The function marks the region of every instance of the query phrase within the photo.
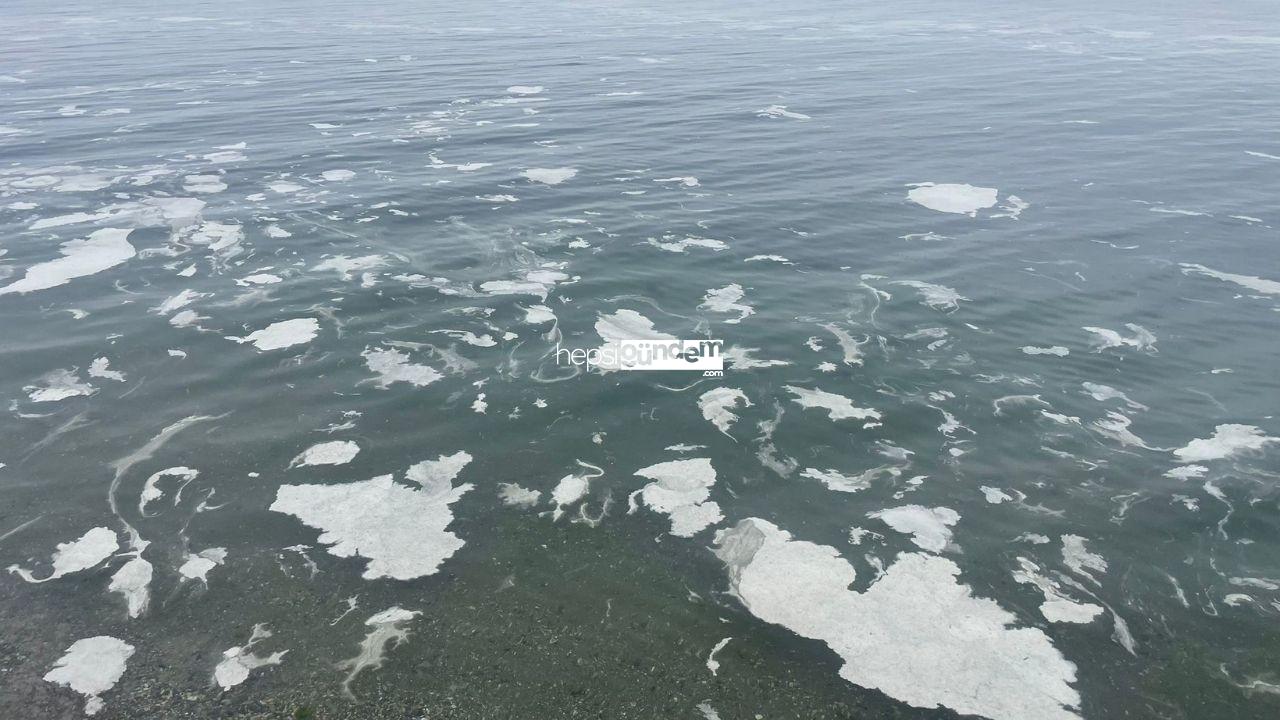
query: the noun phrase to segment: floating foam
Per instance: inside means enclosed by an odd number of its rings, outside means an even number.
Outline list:
[[[634,493],[632,511],[637,507],[634,503],[636,498],[651,509],[669,515],[672,525],[671,534],[680,537],[690,537],[721,520],[723,516],[717,503],[709,500],[710,490],[716,480],[716,474],[709,458],[695,458],[664,462],[637,470],[635,474],[653,481]]]
[[[1108,567],[1106,560],[1100,555],[1088,551],[1085,538],[1075,535],[1069,534],[1062,536],[1062,556],[1065,565],[1075,573],[1090,580],[1097,585],[1099,580],[1091,573],[1096,572],[1105,573]]]
[[[443,491],[411,488],[394,482],[393,476],[388,474],[365,481],[333,485],[282,485],[270,507],[272,511],[293,515],[306,524],[321,530],[318,541],[337,557],[363,557],[369,560],[362,575],[366,579],[389,578],[407,580],[436,573],[441,563],[463,546],[465,542],[446,529],[453,519],[450,506],[474,486],[465,484]]]
[[[870,484],[870,479],[867,474],[859,476],[846,475],[834,469],[821,470],[814,468],[805,468],[799,476],[820,481],[830,490],[838,492],[852,493],[868,488]]]
[[[732,425],[739,418],[731,411],[740,404],[744,407],[751,407],[751,402],[740,389],[721,387],[704,392],[698,399],[698,406],[702,413],[703,417],[717,427],[720,432],[728,436],[728,431]]]
[[[1024,346],[1020,349],[1024,354],[1036,356],[1039,355],[1050,355],[1060,357],[1066,357],[1069,353],[1069,349],[1062,346],[1041,347],[1033,346]]]
[[[123,263],[136,255],[136,250],[128,241],[129,229],[104,228],[91,233],[88,238],[69,241],[60,246],[61,258],[30,266],[22,279],[0,288],[0,295],[15,293],[26,293],[61,286],[74,279],[99,273]]]
[[[32,402],[56,402],[71,397],[92,395],[97,392],[96,388],[80,379],[75,369],[58,369],[47,373],[38,379],[38,384],[23,387]]]
[[[1183,274],[1199,274],[1235,284],[1255,292],[1274,295],[1280,295],[1280,282],[1247,275],[1229,273],[1211,269],[1202,265],[1187,263],[1180,263]]]
[[[1050,622],[1083,624],[1090,622],[1103,612],[1103,608],[1095,604],[1076,602],[1067,596],[1058,582],[1046,576],[1035,563],[1023,557],[1018,557],[1019,569],[1013,573],[1014,580],[1020,583],[1034,585],[1042,592],[1044,600],[1040,607],[1041,614]]]
[[[289,650],[278,651],[265,656],[260,656],[252,652],[252,647],[259,642],[273,636],[265,624],[254,624],[249,641],[245,645],[232,647],[223,652],[223,658],[216,666],[213,675],[213,679],[223,691],[241,684],[247,679],[252,671],[262,667],[280,664]]]
[[[274,323],[245,337],[231,337],[227,338],[240,343],[251,343],[260,351],[268,351],[287,348],[295,345],[308,343],[315,338],[319,330],[319,321],[313,318],[299,318]]]
[[[781,105],[771,105],[755,112],[758,117],[771,118],[786,118],[800,120],[811,120],[811,116],[800,113],[787,110],[787,106]]]
[[[350,670],[343,682],[343,690],[346,695],[352,696],[350,685],[360,673],[367,669],[376,669],[382,666],[386,658],[387,644],[396,647],[406,641],[409,633],[404,625],[422,613],[418,611],[409,611],[394,605],[364,621],[370,629],[361,642],[357,655],[340,663],[339,667]]]
[[[907,505],[894,508],[868,513],[868,517],[880,520],[895,530],[911,536],[912,542],[923,549],[933,552],[941,552],[951,543],[952,537],[950,527],[956,523],[960,517],[956,511],[946,507],[928,508],[918,505]]]
[[[923,297],[926,305],[942,310],[957,310],[959,301],[968,301],[966,297],[962,296],[954,289],[943,286],[920,281],[896,281],[891,284],[909,286],[917,289]]]
[[[998,190],[994,188],[980,187],[967,184],[938,184],[928,182],[917,184],[908,192],[907,199],[926,208],[940,212],[975,216],[978,210],[995,206],[998,196]]]
[[[661,241],[651,238],[647,239],[648,244],[668,252],[683,253],[689,248],[693,247],[710,249],[717,252],[727,249],[728,245],[722,241],[708,238],[688,237],[677,240],[671,240],[669,236],[665,236]]]
[[[101,695],[113,688],[124,674],[128,660],[134,653],[134,647],[116,638],[108,636],[96,636],[75,641],[42,679],[66,687],[86,697],[84,711],[86,715],[94,715],[105,707]]]
[[[186,580],[199,580],[207,585],[207,574],[216,567],[224,564],[227,556],[227,549],[219,547],[205,549],[196,554],[188,553],[183,563],[178,569],[179,574]]]
[[[1105,328],[1089,326],[1083,327],[1084,330],[1095,335],[1094,345],[1096,353],[1106,349],[1120,347],[1131,347],[1142,351],[1155,352],[1156,336],[1144,327],[1133,323],[1126,323],[1126,327],[1135,334],[1131,337],[1126,337],[1116,331]]]
[[[879,412],[873,409],[855,407],[850,398],[817,389],[808,389],[789,385],[784,388],[796,396],[793,401],[805,408],[817,408],[827,410],[832,420],[850,419],[871,420],[878,420],[882,417]]]
[[[367,368],[379,376],[374,380],[380,388],[386,388],[395,383],[404,382],[419,387],[428,385],[441,379],[443,375],[429,366],[412,363],[408,354],[399,350],[391,348],[367,349],[362,354]]]
[[[114,554],[119,548],[118,538],[115,532],[105,527],[95,527],[76,540],[58,544],[52,558],[52,569],[49,575],[41,579],[35,578],[32,572],[15,565],[8,566],[8,571],[17,575],[28,583],[41,583],[51,581],[73,573],[93,568]]]
[[[1280,443],[1280,438],[1266,436],[1261,429],[1255,426],[1239,424],[1221,424],[1216,427],[1212,437],[1193,440],[1184,447],[1172,451],[1183,463],[1192,463],[1226,458],[1244,452],[1257,452],[1263,450],[1265,446],[1274,443]]]
[[[293,459],[289,467],[325,465],[343,465],[353,460],[360,451],[358,444],[353,441],[331,441],[313,445]]]
[[[574,168],[563,167],[559,168],[530,168],[522,171],[521,175],[531,181],[548,185],[557,185],[575,177],[578,171]]]
[[[999,720],[1079,720],[1080,695],[1073,689],[1077,668],[1060,654],[1041,630],[1018,626],[1016,617],[991,600],[972,596],[972,589],[956,581],[961,569],[948,559],[921,553],[903,553],[862,593],[848,589],[856,577],[854,568],[832,547],[792,539],[791,534],[760,518],[750,518],[716,534],[716,554],[727,566],[731,591],[755,617],[787,628],[801,636],[823,641],[845,661],[839,675],[853,684],[879,690],[912,706],[931,709],[944,706],[957,712]]]
[[[736,324],[755,312],[753,308],[740,302],[744,296],[744,289],[736,283],[717,289],[712,289],[707,291],[698,309],[721,313],[738,313],[738,317],[725,320],[725,324]]]
[[[541,497],[541,492],[512,483],[501,483],[499,487],[499,497],[504,505],[511,507],[530,508],[537,505]]]

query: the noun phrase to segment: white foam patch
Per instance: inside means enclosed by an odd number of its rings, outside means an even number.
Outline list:
[[[72,240],[59,246],[62,257],[29,267],[22,279],[0,288],[0,295],[15,293],[26,293],[61,286],[76,278],[97,274],[123,263],[136,255],[136,250],[128,241],[129,229],[105,228],[92,233],[85,239]]]
[[[1086,331],[1092,333],[1095,337],[1094,342],[1095,352],[1100,352],[1105,349],[1121,347],[1130,347],[1144,351],[1154,352],[1157,339],[1155,335],[1142,326],[1132,323],[1126,323],[1126,327],[1133,333],[1133,337],[1127,337],[1116,331],[1105,328],[1088,326],[1082,328]]]
[[[379,669],[385,661],[388,643],[395,648],[407,640],[409,631],[403,626],[422,613],[419,611],[409,611],[397,606],[393,606],[374,615],[364,622],[370,629],[362,640],[357,655],[340,663],[339,668],[350,669],[343,683],[344,693],[351,697],[350,685],[364,669]]]
[[[227,149],[206,154],[202,157],[208,161],[215,164],[221,164],[247,161],[247,157],[237,149]]]
[[[752,403],[740,389],[721,387],[704,392],[698,399],[698,406],[704,418],[716,426],[719,431],[727,436],[732,424],[737,421],[738,416],[732,412],[735,407],[751,407]]]
[[[214,669],[213,679],[223,691],[241,684],[248,679],[250,673],[258,668],[280,664],[289,650],[278,651],[265,656],[260,656],[252,652],[253,645],[273,636],[265,624],[254,624],[249,641],[245,645],[232,647],[223,652],[223,658]]]
[[[361,450],[355,441],[342,441],[331,441],[313,445],[292,460],[289,467],[325,465],[341,465],[351,462]]]
[[[104,211],[95,213],[76,212],[64,215],[41,218],[34,221],[28,226],[30,230],[39,230],[67,225],[94,222],[107,219],[113,215],[109,212]]]
[[[470,331],[442,329],[430,331],[432,333],[444,334],[473,346],[480,347],[491,347],[496,346],[497,342],[491,335],[486,334],[479,336]]]
[[[501,483],[499,487],[499,497],[504,505],[509,507],[530,508],[537,505],[541,497],[541,491],[530,489],[514,483]]]
[[[349,257],[345,255],[337,255],[326,259],[312,267],[311,270],[317,272],[330,271],[339,273],[344,281],[352,280],[356,273],[376,269],[387,265],[387,260],[384,256],[376,254],[356,257]]]
[[[1062,346],[1041,347],[1031,346],[1022,346],[1021,351],[1025,354],[1034,356],[1041,355],[1048,355],[1060,357],[1065,357],[1069,355],[1069,349]]]
[[[835,337],[842,351],[842,363],[848,366],[861,366],[863,362],[862,346],[869,342],[869,337],[859,343],[848,331],[833,323],[820,325]],[[810,343],[810,348],[814,350],[814,344]]]
[[[433,494],[440,493],[446,493],[452,489],[452,483],[460,473],[473,459],[471,455],[463,450],[450,455],[441,455],[435,460],[428,460],[417,463],[411,466],[406,473],[406,478]]]
[[[32,402],[57,402],[71,397],[92,395],[97,392],[96,388],[86,382],[82,381],[74,369],[57,369],[49,372],[39,378],[37,384],[27,386],[23,388]]]
[[[767,107],[759,110],[755,113],[758,117],[771,118],[786,118],[798,120],[810,120],[812,116],[788,110],[786,105],[771,105]]]
[[[603,474],[602,472],[597,474],[577,473],[567,475],[559,480],[551,494],[551,502],[554,507],[552,515],[554,520],[558,520],[565,513],[565,508],[583,499],[589,490],[590,480]]]
[[[243,286],[258,285],[265,285],[278,284],[284,280],[278,275],[267,273],[256,273],[236,280],[237,285]]]
[[[173,477],[181,481],[180,490],[200,475],[198,470],[183,466],[177,466],[158,471],[147,478],[139,495],[138,511],[141,516],[150,518],[154,514],[148,511],[148,506],[153,502],[163,498],[165,493],[159,483],[166,478]]]
[[[633,310],[623,309],[610,314],[599,314],[594,325],[595,332],[606,342],[605,348],[622,340],[676,340],[674,336],[657,331],[652,320]],[[618,363],[613,365],[602,363],[594,366],[601,370],[615,370],[621,367],[620,357]]]
[[[197,327],[196,323],[207,318],[199,315],[193,310],[184,310],[175,314],[169,319],[169,323],[176,328]]]
[[[725,320],[725,324],[737,324],[755,312],[753,308],[740,302],[744,297],[744,289],[736,283],[721,288],[708,290],[705,295],[702,303],[698,306],[698,310],[706,310],[719,313],[738,313],[738,317]]]
[[[35,578],[32,571],[14,565],[8,566],[8,571],[17,575],[28,583],[41,583],[60,578],[69,574],[93,568],[114,554],[119,548],[118,538],[115,532],[105,527],[97,527],[88,531],[78,539],[70,542],[58,544],[52,558],[52,568],[49,575],[40,579]]]
[[[1083,624],[1090,622],[1103,612],[1103,608],[1096,604],[1076,602],[1067,596],[1059,583],[1045,575],[1038,565],[1026,558],[1018,557],[1020,569],[1014,572],[1013,577],[1016,582],[1034,585],[1043,593],[1044,600],[1040,607],[1041,614],[1050,622]]]
[[[678,183],[685,187],[696,187],[700,185],[698,178],[693,176],[675,176],[677,177],[660,178],[654,179],[654,182],[663,183]]]
[[[1169,470],[1163,473],[1164,477],[1184,481],[1201,478],[1208,472],[1208,468],[1201,465],[1184,465]]]
[[[822,482],[828,489],[838,492],[852,493],[868,488],[870,484],[870,477],[866,474],[859,476],[846,475],[834,469],[821,470],[814,468],[805,468],[799,476]]]
[[[322,530],[317,542],[327,546],[330,553],[339,557],[364,557],[369,561],[362,575],[365,579],[389,578],[407,580],[435,573],[441,564],[465,544],[447,529],[453,518],[450,505],[473,487],[470,483],[451,488],[443,492],[412,488],[399,484],[388,474],[365,481],[334,485],[282,485],[270,510],[295,516],[307,525]]]
[[[149,605],[150,595],[149,587],[154,571],[151,563],[144,559],[139,554],[123,565],[112,577],[108,587],[109,591],[122,595],[126,602],[127,615],[131,618],[136,618],[145,613]],[[136,552],[141,553],[141,547]],[[142,547],[145,548],[145,540]]]
[[[687,237],[677,240],[673,240],[665,236],[662,241],[652,238],[647,239],[648,244],[668,252],[679,253],[684,253],[687,249],[692,247],[709,249],[719,252],[727,249],[728,245],[722,241],[708,238],[692,237]]]
[[[815,408],[827,410],[832,420],[850,419],[867,420],[878,420],[882,417],[879,412],[873,409],[855,407],[850,398],[818,389],[809,389],[788,385],[784,388],[797,397],[792,400],[805,408]]]
[[[1222,459],[1244,452],[1259,452],[1271,443],[1280,443],[1280,438],[1266,436],[1261,429],[1255,426],[1239,424],[1221,424],[1216,427],[1212,437],[1193,440],[1184,447],[1174,450],[1174,454],[1184,463],[1191,463]]]
[[[97,636],[76,640],[43,678],[46,681],[66,687],[86,697],[84,711],[86,715],[94,715],[105,707],[101,695],[113,688],[123,675],[128,661],[135,651],[134,647],[116,638],[108,636]]]
[[[980,187],[967,184],[937,184],[929,182],[916,185],[907,194],[908,199],[926,208],[940,212],[975,216],[978,210],[994,206],[998,198],[998,190],[994,188]]]
[[[1113,387],[1101,384],[1086,381],[1081,384],[1085,391],[1096,401],[1103,402],[1114,399],[1118,399],[1124,402],[1131,408],[1137,410],[1145,410],[1147,407],[1128,398],[1126,394],[1119,390]]]
[[[1220,270],[1214,270],[1203,265],[1198,265],[1191,263],[1180,263],[1184,274],[1198,274],[1217,279],[1223,282],[1235,283],[1239,286],[1255,292],[1260,292],[1266,295],[1280,295],[1280,282],[1273,281],[1263,278],[1258,278],[1251,275],[1240,275],[1233,273],[1225,273]]]
[[[922,296],[925,304],[936,309],[950,311],[957,309],[960,301],[969,300],[952,288],[920,281],[896,281],[891,284],[913,287],[918,290]]]
[[[122,372],[111,370],[109,358],[101,357],[93,360],[87,373],[92,377],[111,380],[119,382],[126,382],[125,376]]]
[[[1124,446],[1140,447],[1146,449],[1154,449],[1129,429],[1132,422],[1130,418],[1122,413],[1108,410],[1106,419],[1099,419],[1092,422],[1090,428],[1099,433],[1114,440]]]
[[[185,289],[175,295],[171,296],[153,309],[154,313],[163,315],[171,313],[181,309],[202,298],[209,294],[199,292],[189,289]]]
[[[989,486],[981,486],[980,489],[987,503],[996,505],[1011,501],[1015,499],[1002,489]]]
[[[680,537],[691,537],[706,528],[722,520],[723,516],[717,503],[709,500],[710,490],[716,480],[716,474],[709,458],[694,458],[660,463],[637,470],[635,474],[653,481],[632,495],[649,508],[670,516],[672,525],[671,534]],[[631,511],[637,509],[633,503]]]
[[[1003,212],[993,214],[989,217],[994,218],[1008,218],[1018,220],[1023,211],[1030,207],[1030,203],[1013,194],[1006,196],[1005,203],[998,208]]]
[[[219,547],[214,547],[203,550],[198,553],[188,553],[183,563],[178,569],[179,574],[186,580],[199,580],[207,585],[207,576],[210,571],[219,566],[224,564],[227,556],[227,549]]]
[[[880,520],[898,532],[910,535],[913,543],[923,549],[933,552],[941,552],[951,543],[952,537],[951,526],[958,522],[960,515],[955,511],[947,507],[929,508],[918,505],[907,505],[894,508],[868,513],[868,517]]]
[[[772,254],[762,254],[760,255],[754,255],[744,259],[744,262],[758,262],[765,261],[788,265],[794,265],[794,263],[784,256]]]
[[[999,720],[1078,720],[1079,694],[1071,687],[1077,672],[1038,628],[1017,627],[1017,618],[990,599],[974,597],[970,588],[956,581],[961,569],[948,559],[921,553],[904,553],[863,593],[850,590],[856,571],[834,548],[792,539],[789,533],[760,518],[750,518],[716,534],[716,554],[727,566],[731,591],[755,617],[786,627],[800,636],[823,641],[845,661],[839,675],[853,684],[879,691],[919,708],[949,707],[957,712]]]
[[[528,324],[535,325],[543,324],[556,321],[556,316],[553,310],[545,305],[535,305],[523,308],[525,312],[524,322]]]
[[[240,254],[243,249],[241,245],[244,239],[244,231],[242,226],[237,224],[206,221],[193,231],[189,237],[190,242],[205,247],[223,262]]]
[[[575,177],[578,171],[574,168],[562,167],[560,168],[532,168],[522,171],[521,175],[531,181],[549,185],[557,185],[562,183]]]
[[[787,366],[792,363],[786,360],[774,359],[761,359],[754,357],[754,353],[760,352],[759,348],[735,346],[723,350],[723,359],[730,367],[736,370],[758,369],[779,366]]]
[[[489,295],[532,295],[538,297],[545,302],[548,295],[556,284],[570,279],[569,275],[554,269],[534,269],[524,273],[521,280],[503,280],[487,281],[480,284],[480,290]]]
[[[220,175],[212,174],[185,175],[183,189],[186,192],[201,194],[212,194],[221,192],[227,189],[228,186],[223,182]]]
[[[441,379],[443,375],[429,366],[411,363],[408,353],[392,348],[381,348],[377,349],[366,349],[362,354],[368,369],[378,376],[374,381],[381,388],[386,388],[395,383],[404,382],[417,387],[425,386]]]
[[[1106,560],[1101,556],[1088,550],[1085,538],[1071,534],[1062,536],[1062,553],[1064,564],[1075,573],[1090,580],[1096,584],[1099,582],[1092,572],[1105,573],[1108,567]]]
[[[227,338],[240,343],[251,343],[260,351],[271,351],[308,343],[317,336],[319,329],[319,321],[313,318],[298,318],[274,323],[245,337],[231,337]]]

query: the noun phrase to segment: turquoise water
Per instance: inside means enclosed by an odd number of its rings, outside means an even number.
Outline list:
[[[1280,706],[1280,539],[1277,341],[1280,28],[1265,3],[1151,5],[1116,11],[1020,3],[908,3],[890,8],[621,2],[487,5],[18,4],[7,11],[0,74],[0,526],[1,715],[78,718],[97,694],[103,717],[559,717],[1272,717]],[[610,334],[722,339],[729,352],[723,378],[685,372],[576,372],[555,362],[555,347],[597,348]],[[107,657],[76,665],[74,642],[113,637]]]

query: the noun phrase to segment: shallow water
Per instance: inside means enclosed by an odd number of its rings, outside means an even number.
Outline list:
[[[904,3],[890,8],[622,2],[483,6],[193,3],[172,6],[20,3],[8,10],[0,75],[0,472],[0,641],[0,716],[79,717],[99,697],[98,717],[277,717],[307,708],[321,717],[951,717],[1273,717],[1280,708],[1279,374],[1280,264],[1275,195],[1280,188],[1280,27],[1267,3],[1164,3],[1114,12],[1037,3]],[[575,372],[555,363],[554,347],[600,347],[602,322],[636,331],[636,314],[670,337],[723,339],[730,359],[722,379],[686,372]],[[74,642],[83,647],[128,648],[118,680],[77,693]]]

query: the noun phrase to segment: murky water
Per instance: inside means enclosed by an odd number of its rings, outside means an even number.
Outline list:
[[[258,4],[19,4],[6,10],[0,72],[0,519],[0,713],[7,717],[515,717],[1058,717],[1265,718],[1280,710],[1280,424],[1278,420],[1280,26],[1266,3],[1153,5],[1122,12],[965,2],[838,8],[815,4],[688,5],[624,2],[580,5]],[[558,363],[553,351],[654,334],[725,341],[725,374],[579,371]]]

